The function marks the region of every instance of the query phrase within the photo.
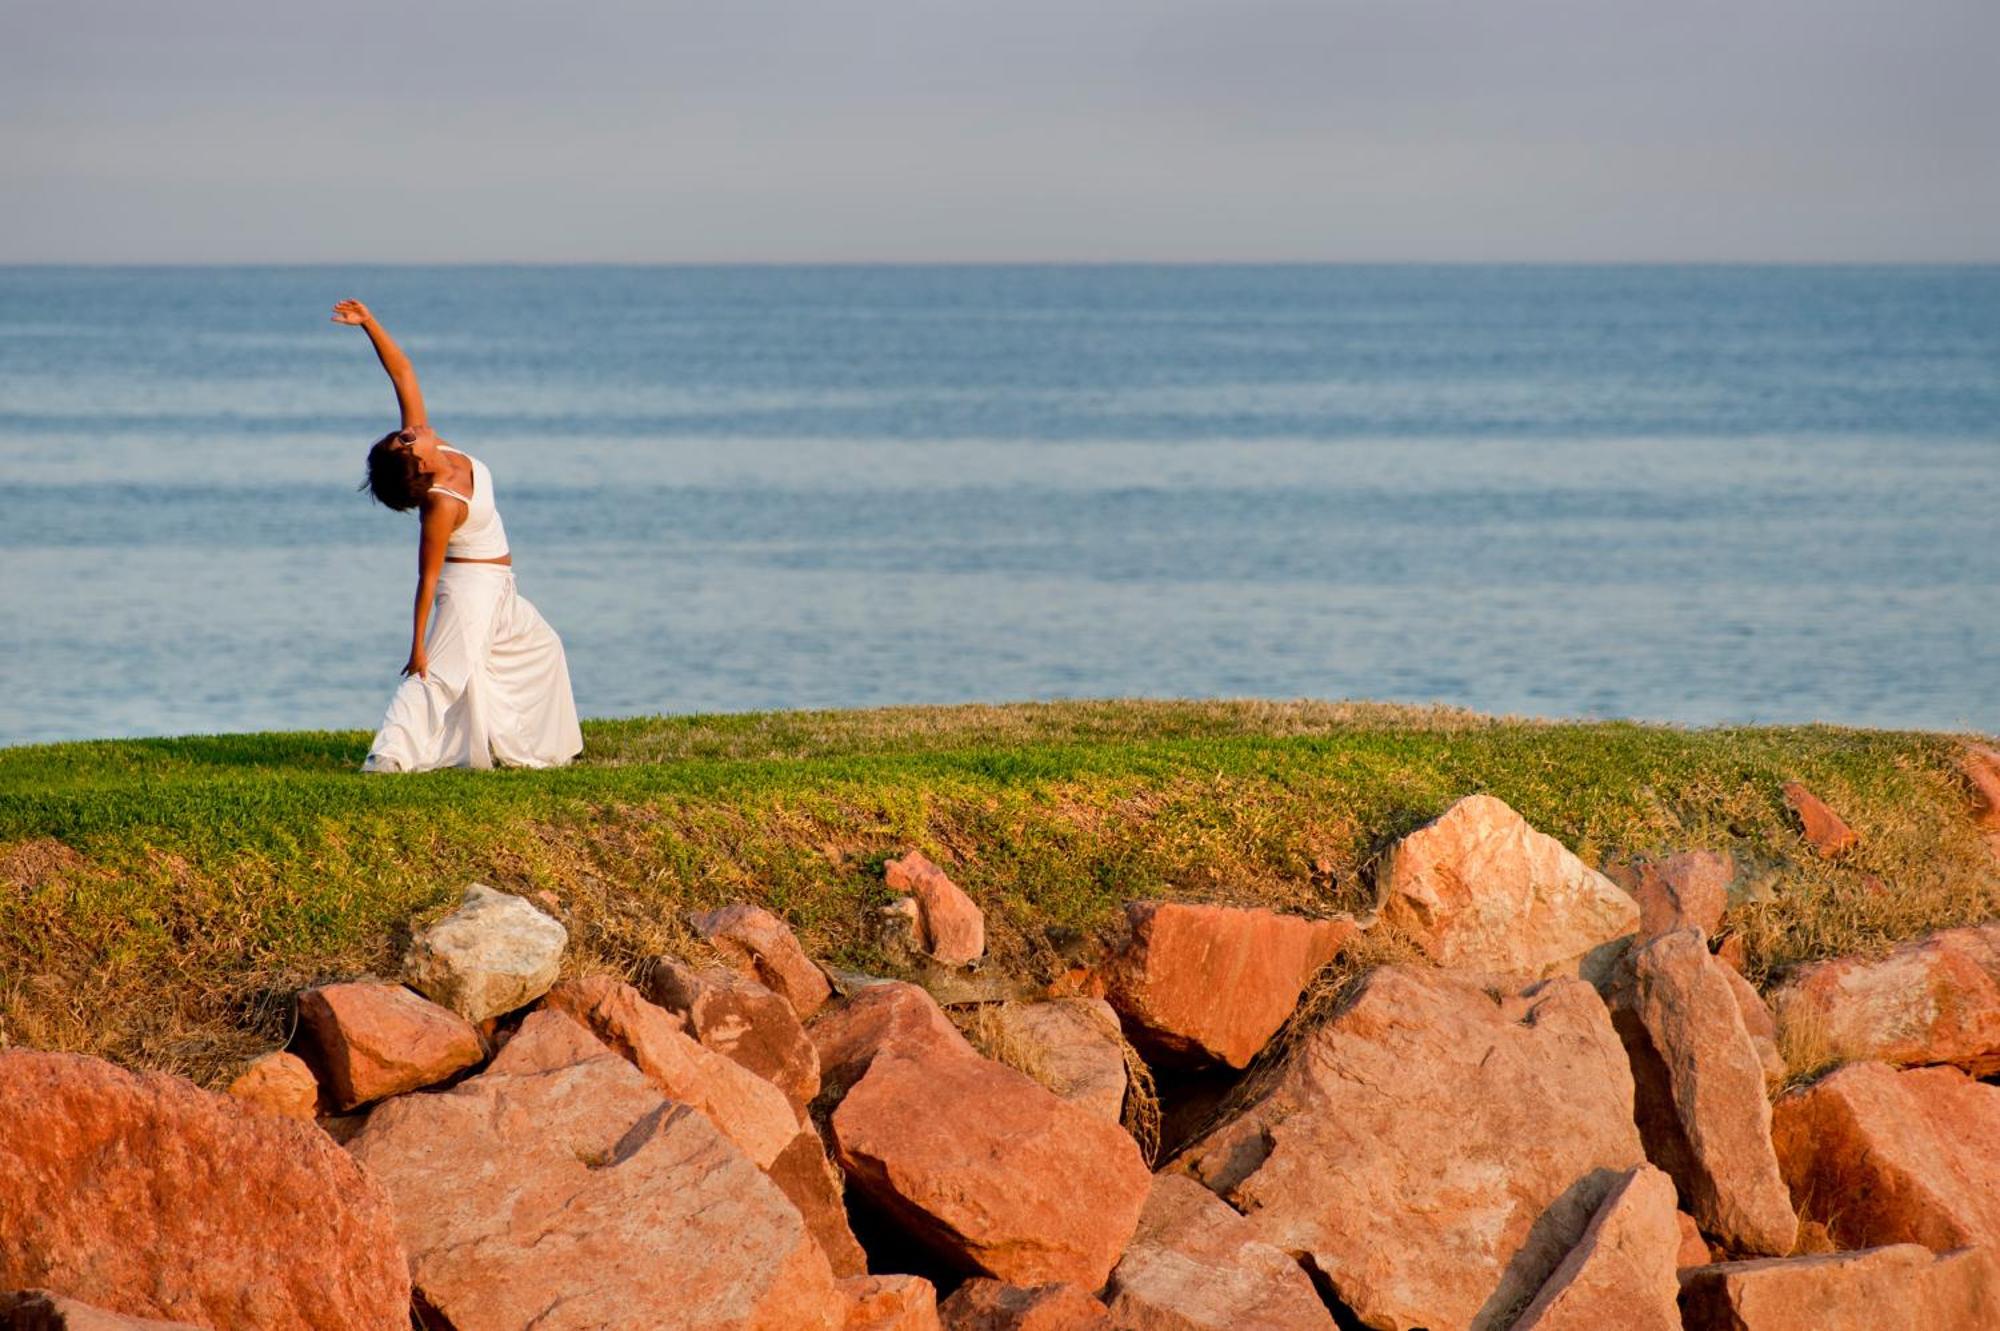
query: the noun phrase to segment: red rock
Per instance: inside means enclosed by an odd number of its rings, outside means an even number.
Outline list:
[[[794,1105],[799,1122],[805,1122],[805,1108],[820,1091],[820,1059],[790,1003],[762,985],[720,968],[698,970],[661,958],[648,969],[643,989],[652,1002],[683,1019],[690,1034],[705,1047],[733,1060],[778,1087]]]
[[[1858,837],[1847,823],[1808,788],[1796,781],[1788,781],[1783,786],[1784,800],[1799,819],[1803,836],[1819,855],[1831,858],[1847,852],[1858,842]]]
[[[0,1329],[7,1331],[202,1331],[190,1323],[129,1317],[95,1308],[44,1290],[0,1293]]]
[[[1109,1331],[1104,1305],[1083,1289],[1060,1283],[1020,1286],[989,1279],[973,1279],[963,1283],[939,1308],[946,1331]]]
[[[587,1328],[834,1331],[847,1311],[822,1251],[782,1192],[699,1111],[664,1099],[648,1079],[567,1015],[546,1009],[534,1012],[485,1072],[441,1094],[401,1097],[377,1108],[349,1150],[389,1191],[420,1299],[455,1331],[583,1331]]]
[[[1649,1158],[1671,1176],[1701,1228],[1733,1250],[1775,1254],[1791,1252],[1798,1222],[1771,1143],[1771,1109],[1765,1092],[1763,1063],[1747,1030],[1726,969],[1714,961],[1698,928],[1669,933],[1640,946],[1620,969],[1630,973],[1612,988],[1612,1013],[1633,1065],[1637,1119]]]
[[[1411,936],[1435,962],[1444,966],[1532,976],[1599,969],[1616,949],[1609,946],[1638,928],[1640,906],[1607,878],[1584,864],[1559,842],[1529,826],[1512,808],[1493,796],[1475,795],[1458,801],[1439,818],[1406,837],[1392,849],[1378,874],[1381,919]]]
[[[1291,1015],[1307,982],[1359,930],[1351,919],[1309,920],[1260,909],[1138,901],[1127,906],[1129,941],[1103,968],[1106,995],[1152,1058],[1190,1065],[1218,1063],[1240,1068],[1248,1064]]]
[[[743,903],[708,912],[691,914],[690,921],[697,933],[714,945],[734,971],[784,997],[801,1021],[809,1019],[833,994],[825,974],[811,961],[785,922],[768,910]]]
[[[832,1152],[851,1182],[912,1236],[960,1270],[1020,1283],[1067,1281],[1094,1289],[1102,1284],[1134,1230],[1151,1180],[1137,1146],[1122,1130],[1059,1099],[1019,1072],[978,1056],[932,1050],[915,1056],[881,1051],[831,1115]]]
[[[800,1132],[765,1172],[798,1211],[836,1276],[851,1277],[866,1274],[867,1257],[852,1231],[844,1204],[840,1175],[829,1159],[818,1133],[809,1129]]]
[[[0,1289],[48,1289],[116,1314],[262,1331],[406,1331],[410,1290],[390,1208],[379,1187],[326,1136],[309,1124],[255,1110],[171,1076],[127,1071],[82,1055],[0,1050]]]
[[[1899,1071],[1881,1063],[1852,1064],[1779,1100],[1774,1110],[1774,1139],[1784,1175],[1801,1210],[1826,1216],[1835,1239],[1846,1248],[1914,1242],[1939,1251],[1966,1245],[2000,1246],[2000,1088],[1979,1083],[1956,1069],[1941,1067]]]
[[[1525,1304],[1577,1242],[1617,1175],[1643,1162],[1627,1060],[1600,997],[1579,979],[1555,979],[1516,990],[1484,976],[1412,966],[1388,966],[1372,971],[1336,1013],[1269,1068],[1238,1115],[1196,1143],[1176,1162],[1243,1213],[1261,1240],[1306,1261],[1363,1322],[1378,1327],[1494,1328],[1504,1310]]]
[[[1725,852],[1691,851],[1656,860],[1642,860],[1632,866],[1627,877],[1618,880],[1633,893],[1640,906],[1639,936],[1644,940],[1682,927],[1695,926],[1710,936],[1718,931],[1728,902],[1728,890],[1736,875],[1736,864]]]
[[[299,1017],[321,1058],[329,1101],[340,1110],[434,1084],[478,1063],[484,1054],[477,1030],[461,1017],[399,985],[365,982],[324,985],[299,994]]]
[[[928,1280],[912,1275],[881,1275],[850,1278],[840,1282],[840,1289],[850,1304],[844,1331],[941,1331],[935,1290]]]
[[[559,984],[548,995],[544,1004],[586,1025],[603,1042],[630,1061],[668,1098],[691,1105],[703,1113],[761,1168],[768,1169],[800,1132],[794,1107],[775,1085],[726,1057],[708,1049],[686,1034],[681,1020],[645,1000],[632,987],[603,975]]]
[[[904,981],[870,985],[820,1014],[807,1030],[818,1053],[822,1083],[835,1098],[860,1081],[880,1052],[889,1051],[922,1058],[945,1055],[979,1056],[926,990]]]
[[[1787,1068],[1776,1041],[1776,1026],[1774,1017],[1758,990],[1739,972],[1722,963],[1718,956],[1715,967],[1730,986],[1746,1030],[1758,1057],[1768,1083],[1780,1083],[1786,1076]]]
[[[1989,1331],[2000,1324],[2000,1269],[1989,1251],[1966,1249],[1939,1255],[1915,1244],[1862,1251],[1709,1265],[1682,1273],[1681,1308],[1686,1331]]]
[[[990,1006],[987,1014],[995,1029],[1024,1052],[1030,1065],[1023,1069],[1059,1097],[1109,1121],[1119,1123],[1128,1082],[1123,1041],[1116,1012],[1103,999],[1078,997],[1030,1003],[1003,1003]]]
[[[315,1121],[319,1096],[318,1083],[307,1064],[295,1056],[279,1050],[254,1059],[230,1085],[227,1093],[238,1100],[266,1111],[308,1122]]]
[[[1598,1208],[1578,1242],[1512,1327],[1517,1331],[1681,1331],[1676,1272],[1681,1240],[1673,1181],[1657,1169],[1642,1165],[1627,1173]]]
[[[1872,1060],[1907,1065],[1950,1063],[1980,1077],[2000,1073],[2000,922],[1937,932],[1899,947],[1880,959],[1846,957],[1799,967],[1773,992],[1772,1005],[1780,1026],[1799,1033],[1799,1042],[1823,1048],[1830,1057],[1846,1061]]]
[[[1112,1326],[1122,1331],[1333,1331],[1335,1324],[1300,1265],[1278,1249],[1260,1240],[1253,1225],[1192,1178],[1166,1173],[1155,1178],[1137,1230],[1105,1288]]]
[[[887,885],[893,890],[909,894],[918,904],[919,945],[934,958],[948,965],[965,965],[977,960],[985,952],[985,932],[982,911],[938,867],[919,852],[911,851],[899,860],[891,860],[884,866]]]
[[[1684,1211],[1676,1211],[1680,1240],[1676,1266],[1680,1268],[1705,1265],[1712,1260],[1707,1242],[1699,1232],[1698,1224],[1693,1217]]]

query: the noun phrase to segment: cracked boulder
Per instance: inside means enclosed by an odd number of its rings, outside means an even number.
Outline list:
[[[1303,1268],[1284,1252],[1258,1238],[1255,1227],[1199,1183],[1178,1174],[1156,1176],[1136,1232],[1104,1291],[1113,1325],[1121,1331],[1333,1331],[1335,1325]]]
[[[349,1149],[389,1193],[419,1304],[456,1331],[598,1331],[836,1331],[848,1308],[825,1258],[797,1210],[772,1181],[699,1110],[666,1099],[646,1076],[563,1012],[535,1011],[485,1072],[443,1093],[399,1098],[377,1107]]]
[[[1320,1278],[1367,1325],[1392,1331],[1444,1327],[1495,1331],[1535,1294],[1579,1240],[1618,1178],[1645,1160],[1633,1116],[1633,1083],[1625,1054],[1602,1001],[1588,984],[1566,977],[1527,985],[1427,967],[1389,966],[1372,971],[1336,1013],[1260,1076],[1236,1115],[1188,1148],[1175,1163],[1241,1211],[1260,1242],[1309,1260]]]

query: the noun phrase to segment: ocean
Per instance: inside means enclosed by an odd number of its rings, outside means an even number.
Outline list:
[[[111,736],[375,726],[406,654],[417,525],[356,493],[366,445],[396,423],[393,398],[360,331],[327,322],[335,299],[365,299],[416,360],[436,428],[492,467],[523,590],[563,635],[585,716],[1115,696],[1386,698],[1552,716],[2000,730],[2000,267],[1131,266],[0,268],[0,744]]]

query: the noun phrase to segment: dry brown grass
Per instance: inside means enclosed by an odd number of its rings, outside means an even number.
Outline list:
[[[1844,1046],[1829,1027],[1824,1012],[1813,1004],[1789,1004],[1775,1014],[1777,1024],[1776,1043],[1786,1071],[1778,1092],[1812,1083],[1828,1072],[1854,1057],[1856,1051]]]
[[[947,1015],[979,1054],[1015,1069],[1053,1091],[1059,1091],[1040,1047],[1019,1037],[1014,1027],[1001,1018],[1001,1004],[979,1004],[947,1008]],[[1114,1028],[1106,1033],[1117,1040],[1126,1073],[1126,1088],[1119,1121],[1136,1142],[1149,1165],[1155,1162],[1161,1131],[1161,1106],[1151,1069],[1123,1034]]]
[[[997,1003],[948,1008],[947,1014],[974,1049],[986,1057],[1018,1071],[1051,1090],[1056,1089],[1040,1047],[1033,1042],[1021,1039],[1015,1028],[1001,1018]]]
[[[1138,1145],[1143,1158],[1149,1166],[1157,1165],[1162,1144],[1163,1119],[1162,1106],[1157,1086],[1150,1067],[1131,1043],[1120,1035],[1120,1047],[1127,1074],[1126,1094],[1121,1110],[1121,1124]]]
[[[678,762],[698,759],[793,760],[838,747],[849,752],[921,753],[975,746],[1002,747],[1156,741],[1190,737],[1291,739],[1334,736],[1358,730],[1409,730],[1436,733],[1549,724],[1531,719],[1494,717],[1454,707],[1349,701],[1183,700],[1081,700],[1056,703],[967,704],[753,714],[741,717],[648,718],[600,724],[608,742],[593,746],[593,761],[613,765]]]

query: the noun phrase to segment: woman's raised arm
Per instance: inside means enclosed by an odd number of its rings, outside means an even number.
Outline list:
[[[415,371],[407,356],[363,304],[357,300],[344,300],[335,305],[332,317],[334,322],[361,327],[368,335],[384,369],[392,381],[401,411],[403,430],[415,429],[427,424],[426,411]]]

